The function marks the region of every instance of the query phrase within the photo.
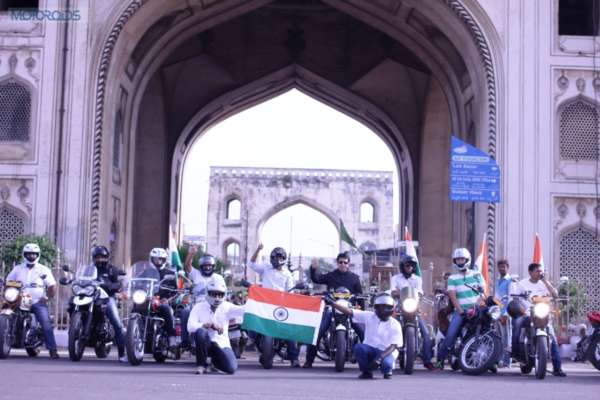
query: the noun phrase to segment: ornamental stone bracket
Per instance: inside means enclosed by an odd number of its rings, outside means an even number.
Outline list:
[[[585,225],[589,227],[595,227],[597,223],[600,223],[600,205],[595,198],[564,197],[554,197],[554,221],[553,225],[555,233],[558,234],[563,230],[571,228],[578,225]]]

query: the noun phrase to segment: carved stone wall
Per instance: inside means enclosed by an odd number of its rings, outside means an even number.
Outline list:
[[[0,244],[14,239],[18,236],[27,233],[31,232],[32,208],[32,195],[33,179],[12,179],[0,177]]]

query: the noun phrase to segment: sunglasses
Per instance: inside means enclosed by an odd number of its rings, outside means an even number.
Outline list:
[[[339,261],[336,263],[341,264],[349,264],[349,262],[347,261]]]
[[[222,298],[224,297],[224,293],[220,292],[214,292],[210,291],[212,292],[208,292],[209,296],[217,298]]]

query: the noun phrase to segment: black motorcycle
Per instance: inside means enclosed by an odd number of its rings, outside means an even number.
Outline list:
[[[80,361],[87,346],[93,347],[97,358],[106,358],[109,354],[115,339],[115,333],[106,313],[107,306],[110,298],[106,291],[101,287],[98,279],[96,266],[92,265],[87,265],[79,268],[74,279],[61,278],[59,282],[63,285],[71,285],[72,295],[69,306],[70,322],[68,332],[68,349],[70,361]],[[68,266],[63,266],[64,272],[70,272]]]
[[[137,262],[132,269],[132,278],[129,283],[128,295],[132,302],[131,314],[128,320],[126,340],[126,350],[129,363],[135,366],[142,364],[144,354],[152,354],[156,362],[163,363],[169,358],[180,359],[180,343],[174,350],[169,347],[169,340],[164,319],[158,315],[158,309],[161,303],[158,293],[161,288],[172,290],[167,286],[161,286],[164,282],[177,279],[175,274],[167,275],[161,281],[159,271],[148,262]],[[177,302],[181,295],[186,295],[175,289],[169,303]],[[180,334],[181,328],[176,326],[176,331]]]
[[[43,329],[31,311],[33,304],[33,300],[30,294],[25,292],[25,288],[36,288],[39,286],[35,284],[24,285],[18,281],[8,281],[3,285],[3,297],[4,301],[0,313],[0,360],[8,357],[12,348],[24,348],[30,357],[37,357],[44,342]],[[44,280],[45,274],[39,277]]]
[[[588,315],[588,319],[592,325],[593,331],[592,333],[584,338],[578,343],[576,351],[577,359],[582,361],[589,360],[596,369],[600,370],[600,312],[590,312]]]
[[[397,304],[396,317],[401,324],[403,330],[404,344],[399,350],[399,358],[400,369],[406,374],[412,374],[414,369],[414,363],[417,355],[422,354],[422,349],[423,343],[421,335],[428,335],[430,332],[420,332],[419,323],[420,316],[419,313],[419,295],[415,289],[407,286],[402,288],[399,293],[399,299]]]

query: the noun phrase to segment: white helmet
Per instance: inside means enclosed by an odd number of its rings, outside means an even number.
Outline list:
[[[206,289],[207,293],[206,299],[209,304],[213,307],[218,307],[224,300],[225,295],[227,291],[227,288],[224,282],[220,280],[211,280],[208,284]]]
[[[37,263],[40,257],[40,253],[41,253],[40,249],[38,245],[34,243],[29,243],[24,246],[22,251],[22,255],[26,264],[33,264]],[[29,257],[25,256],[27,255],[31,255]]]
[[[464,271],[470,267],[471,255],[468,249],[464,248],[458,248],[454,250],[452,258],[453,262],[453,266],[461,271]],[[457,264],[455,260],[459,258],[463,258],[467,261],[462,265]]]
[[[150,263],[157,267],[162,269],[166,266],[167,262],[168,255],[166,250],[162,248],[154,248],[150,251],[149,258]]]

